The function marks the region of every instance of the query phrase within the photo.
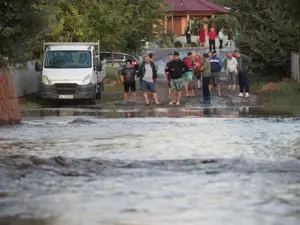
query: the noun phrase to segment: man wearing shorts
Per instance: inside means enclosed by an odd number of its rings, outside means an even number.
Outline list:
[[[151,103],[155,101],[154,96],[153,98],[153,93],[152,92],[148,92],[148,98],[150,102]],[[154,63],[154,54],[153,53],[149,53],[148,56],[150,57],[150,61]],[[153,81],[155,85],[156,83],[156,78],[153,78]],[[158,69],[157,65],[155,65],[156,69],[157,72],[158,70]]]
[[[187,67],[184,62],[180,60],[178,52],[174,52],[174,60],[169,63],[168,68],[169,75],[170,81],[170,86],[172,93],[171,98],[170,105],[177,104],[175,105],[180,105],[180,102],[182,94],[182,90],[184,85],[184,81],[182,77],[184,72],[187,70]],[[177,91],[177,102],[175,102],[176,93]]]
[[[202,83],[203,86],[202,87],[204,102],[206,104],[210,104],[210,92],[209,87],[211,72],[211,65],[210,65],[208,53],[205,53],[203,56],[202,62],[201,65],[201,71],[203,80]]]
[[[173,59],[173,54],[170,53],[168,56],[169,61],[166,65],[165,69],[166,81],[168,86],[168,90],[169,98],[168,97],[169,101],[171,98],[171,94],[170,81],[168,69],[170,61],[171,63]]]
[[[197,79],[197,83],[198,89],[201,89],[201,70],[200,72],[201,66],[201,60],[200,51],[196,51],[195,59],[195,63],[197,66],[197,68],[195,70],[195,74]]]
[[[190,97],[189,92],[189,87],[191,82],[192,84],[193,78],[193,74],[192,57],[193,56],[192,52],[188,52],[187,57],[185,57],[183,61],[187,68],[187,71],[186,69],[184,76],[185,74],[185,85],[186,97]]]
[[[135,68],[132,64],[132,60],[128,59],[126,62],[126,67],[123,68],[121,72],[121,78],[123,82],[124,88],[124,103],[127,104],[129,88],[132,92],[132,99],[135,104],[136,100],[136,90],[135,75],[136,71]]]
[[[219,56],[218,58],[216,51],[213,51],[212,53],[212,57],[209,58],[209,60],[211,67],[211,77],[213,85],[216,89],[217,86],[218,96],[221,96],[221,88],[220,73],[222,69],[222,60]]]
[[[153,93],[154,101],[155,99],[155,104],[159,104],[158,99],[158,97],[155,90],[155,85],[153,81],[153,79],[156,79],[157,77],[157,72],[155,64],[151,61],[149,55],[145,56],[144,61],[140,67],[139,69],[140,83],[140,88],[143,93],[145,101],[146,101],[146,105],[149,105],[149,100],[151,100],[152,99],[148,99],[148,92],[149,92]]]

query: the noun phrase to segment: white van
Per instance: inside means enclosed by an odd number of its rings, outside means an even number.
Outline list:
[[[95,46],[99,47],[100,46],[99,42],[91,43],[82,43],[44,43],[44,48],[45,52],[43,65],[36,63],[36,71],[42,71],[41,87],[40,94],[41,99],[49,99],[54,100],[65,99],[85,99],[89,100],[89,104],[95,104],[97,99],[102,99],[102,92],[104,88],[103,81],[107,74],[107,66],[105,60],[101,62],[97,59]]]

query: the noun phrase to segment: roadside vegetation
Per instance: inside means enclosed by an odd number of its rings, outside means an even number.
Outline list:
[[[158,19],[164,18],[166,11],[163,1],[159,0],[141,0],[137,1],[131,0],[59,0],[55,1],[51,0],[32,0],[28,1],[6,0],[0,1],[0,29],[1,33],[0,38],[0,63],[4,66],[8,59],[11,64],[19,63],[38,58],[41,51],[43,41],[79,42],[100,40],[101,46],[101,50],[110,51],[119,51],[136,52],[148,41],[153,41],[161,28],[161,24]],[[152,28],[155,23],[156,28]]]
[[[290,58],[291,52],[299,52],[300,48],[300,16],[299,18],[300,9],[299,0],[259,0],[209,0],[225,6],[231,8],[230,14],[226,19],[217,21],[224,26],[222,27],[236,29],[241,33],[237,42],[237,47],[245,54],[250,56],[253,60],[252,71],[254,73],[249,75],[252,85],[252,89],[258,94],[269,101],[268,103],[273,107],[279,107],[296,112],[300,113],[300,84],[293,82],[288,79],[291,73],[290,68],[291,63]]]

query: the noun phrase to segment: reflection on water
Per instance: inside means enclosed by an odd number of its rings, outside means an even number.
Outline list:
[[[107,110],[67,109],[50,109],[28,110],[23,111],[23,117],[50,117],[57,116],[55,117],[78,116],[91,116],[101,118],[133,118],[156,117],[183,118],[190,117],[225,117],[229,118],[242,117],[259,117],[266,116],[264,117],[275,116],[292,116],[292,113],[287,113],[279,112],[258,107],[244,107],[228,108],[230,107],[222,108],[207,107],[202,109],[196,108],[160,108],[137,110],[139,109],[123,109]]]
[[[155,109],[147,111],[115,112],[123,118],[111,118],[93,112],[87,116],[69,114],[63,117],[48,113],[49,117],[26,118],[20,126],[1,128],[0,135],[0,224],[76,225],[87,224],[91,225],[108,224],[187,225],[205,224],[209,225],[230,224],[235,225],[278,224],[299,225],[300,218],[300,120],[296,118],[273,117],[267,118],[247,118],[252,115],[257,115],[252,108],[242,108],[226,114],[226,109],[207,108],[202,110],[193,110]]]

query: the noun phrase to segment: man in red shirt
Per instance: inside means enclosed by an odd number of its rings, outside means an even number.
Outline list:
[[[216,37],[216,33],[214,29],[215,28],[211,28],[209,34],[208,33],[209,37],[209,47],[210,51],[216,51],[216,45],[215,41]]]

